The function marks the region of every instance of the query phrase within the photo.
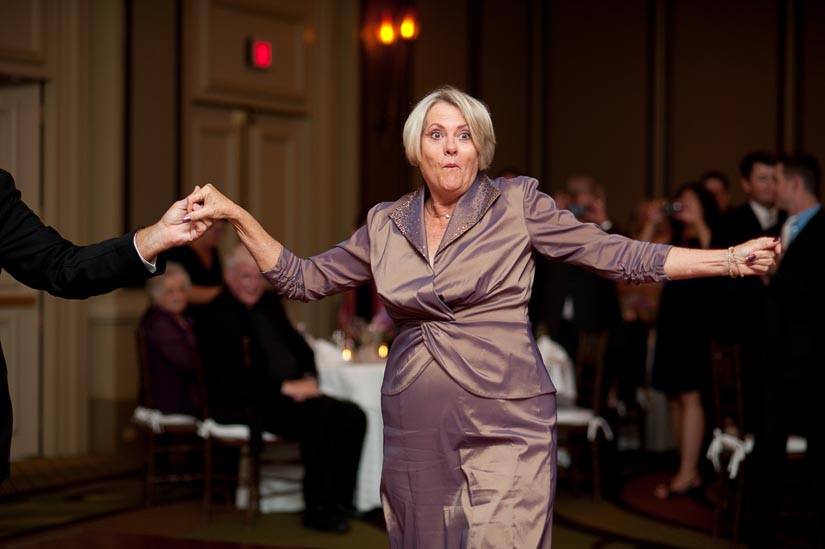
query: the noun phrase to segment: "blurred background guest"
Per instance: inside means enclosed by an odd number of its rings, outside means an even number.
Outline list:
[[[740,162],[739,170],[741,175],[740,184],[747,200],[730,211],[724,216],[713,241],[725,246],[731,245],[743,238],[754,238],[758,236],[769,235],[777,236],[786,214],[777,207],[776,198],[777,189],[776,174],[777,155],[764,151],[754,151],[744,156]]]
[[[191,289],[190,278],[181,265],[169,262],[164,275],[150,279],[146,286],[152,304],[141,319],[140,326],[146,338],[146,349],[151,385],[148,389],[151,393],[153,407],[165,414],[184,414],[198,417],[202,416],[201,387],[199,381],[200,367],[193,323],[191,318],[184,314]]]
[[[723,216],[730,208],[730,183],[727,176],[722,171],[716,170],[711,170],[702,174],[699,179],[701,183],[714,197],[717,203],[720,212]]]
[[[579,331],[615,330],[621,318],[615,282],[575,266],[556,261],[542,260],[537,270],[535,286],[538,291],[534,291],[531,307],[536,310],[535,317],[539,324],[545,325],[552,339],[560,343],[571,357],[576,357]],[[605,190],[590,176],[574,176],[568,180],[565,193],[570,198],[566,207],[582,222],[593,223],[609,234],[619,233],[607,213]]]
[[[811,481],[804,483],[806,495],[802,500],[810,502],[817,514],[817,527],[820,543],[823,535],[823,475],[825,471],[823,448],[825,430],[818,419],[825,377],[825,348],[822,344],[825,326],[825,216],[820,203],[821,166],[813,156],[792,154],[777,165],[777,205],[789,213],[783,244],[784,252],[770,281],[765,302],[759,360],[759,401],[751,409],[757,413],[752,469],[748,471],[752,495],[745,500],[752,504],[750,547],[776,547],[779,511],[785,498],[782,489],[788,474],[786,445],[789,434],[803,435],[807,440],[805,471]]]
[[[679,452],[679,466],[675,475],[667,483],[656,486],[655,495],[661,499],[682,496],[701,486],[702,481],[699,469],[705,431],[705,408],[703,404],[703,394],[710,386],[710,332],[707,326],[707,311],[712,305],[709,294],[708,281],[696,279],[665,282],[660,304],[656,330],[657,335],[653,369],[653,387],[667,394],[673,436]],[[701,183],[690,183],[683,186],[675,193],[671,202],[672,244],[692,248],[710,248],[712,230],[719,218],[717,202]]]
[[[198,343],[204,363],[210,416],[219,422],[250,424],[253,435],[264,430],[299,442],[305,474],[303,484],[305,506],[304,523],[307,527],[324,531],[345,532],[349,529],[347,518],[353,511],[353,498],[357,472],[366,426],[366,417],[357,405],[320,395],[313,351],[291,324],[278,296],[266,290],[267,284],[246,248],[238,245],[227,258],[225,269],[226,288],[204,309],[197,326]],[[249,368],[245,367],[244,337],[249,339]]]
[[[778,236],[787,214],[777,207],[776,155],[766,151],[752,151],[740,160],[739,169],[741,175],[740,184],[746,198],[745,202],[731,209],[723,218],[714,234],[714,247],[728,248],[741,240],[765,235]],[[732,309],[739,312],[741,317],[736,323],[720,317],[713,327],[714,335],[723,343],[738,344],[740,352],[745,426],[750,426],[755,410],[751,410],[754,389],[755,375],[754,369],[760,331],[762,311],[766,297],[766,287],[761,278],[755,277],[744,280],[718,279],[713,282],[718,298],[730,304]]]
[[[223,222],[215,222],[201,238],[186,245],[170,249],[164,256],[167,260],[180,264],[188,274],[191,284],[187,314],[196,318],[203,309],[202,306],[210,302],[219,294],[223,287],[223,273],[219,249],[225,230]]]

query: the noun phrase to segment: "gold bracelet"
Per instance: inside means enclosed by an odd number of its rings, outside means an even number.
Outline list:
[[[733,266],[735,266],[737,271],[738,277],[743,277],[745,276],[740,267],[736,259],[733,246],[728,248],[728,261],[729,275],[733,278],[737,278],[737,275],[733,273]]]

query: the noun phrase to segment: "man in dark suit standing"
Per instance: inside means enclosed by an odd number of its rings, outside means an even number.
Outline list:
[[[305,526],[323,531],[344,532],[348,530],[347,515],[353,512],[353,497],[366,427],[366,415],[357,405],[320,395],[313,351],[291,324],[276,293],[266,291],[267,283],[247,249],[239,244],[225,262],[226,289],[204,308],[196,324],[198,344],[205,372],[209,416],[222,423],[240,423],[249,425],[254,437],[262,429],[299,442],[304,473]],[[243,344],[245,337],[249,342],[250,364],[246,365]]]
[[[22,200],[11,175],[0,168],[0,270],[4,269],[16,279],[32,288],[46,291],[58,297],[80,299],[105,293],[119,287],[138,283],[155,273],[164,272],[163,261],[155,261],[159,253],[171,247],[189,242],[204,232],[207,224],[185,222],[186,200],[177,201],[156,224],[121,236],[86,246],[76,246],[63,238],[53,228],[45,226],[36,214],[30,210]],[[12,410],[7,378],[7,366],[0,348],[0,483],[9,476],[9,462],[12,428]]]
[[[822,536],[823,503],[825,464],[823,460],[823,428],[820,420],[822,391],[825,381],[825,346],[822,341],[825,330],[825,216],[819,200],[821,169],[815,158],[807,155],[795,155],[783,160],[777,167],[777,204],[791,215],[783,228],[783,254],[769,284],[764,310],[759,379],[761,401],[753,409],[758,410],[752,464],[748,471],[748,483],[753,492],[751,521],[752,547],[776,547],[775,530],[782,497],[782,483],[785,472],[786,444],[789,433],[801,435],[807,438],[806,460],[814,477],[810,500],[818,506],[818,528]],[[741,320],[738,313],[733,321]]]
[[[727,213],[719,230],[719,242],[726,245],[734,245],[743,238],[750,239],[766,235],[778,236],[779,230],[786,215],[777,207],[776,200],[777,187],[776,174],[777,157],[766,151],[754,151],[743,157],[739,166],[741,177],[740,184],[746,196],[746,202],[731,210]]]
[[[713,247],[726,248],[740,242],[766,235],[777,237],[787,214],[778,208],[776,202],[776,172],[777,158],[774,154],[763,151],[755,151],[743,156],[739,166],[741,177],[740,184],[747,198],[745,202],[729,211],[723,219],[713,238]],[[735,323],[721,317],[713,330],[715,336],[723,343],[738,343],[740,347],[743,393],[746,423],[750,425],[754,412],[750,410],[753,399],[755,377],[754,373],[762,311],[767,289],[759,276],[741,280],[719,279],[712,282],[714,288],[718,293],[720,299],[724,299],[732,308],[740,313],[740,320]]]

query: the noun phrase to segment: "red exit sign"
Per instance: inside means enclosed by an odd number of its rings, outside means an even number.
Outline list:
[[[257,70],[267,70],[271,67],[273,58],[272,46],[271,42],[251,37],[247,39],[247,63],[248,67]]]

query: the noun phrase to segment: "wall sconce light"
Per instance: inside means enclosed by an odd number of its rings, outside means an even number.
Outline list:
[[[413,10],[407,10],[400,19],[400,23],[396,26],[391,12],[387,11],[383,12],[379,23],[377,27],[376,35],[379,42],[384,45],[391,45],[399,38],[410,41],[417,38],[419,31],[419,24],[417,19]]]
[[[412,10],[408,10],[403,16],[402,20],[399,26],[399,33],[402,39],[407,40],[413,40],[418,37],[419,27],[418,22],[414,12]]]
[[[388,11],[382,15],[378,30],[378,38],[381,43],[385,45],[389,45],[395,42],[396,38],[396,34],[391,15]]]

